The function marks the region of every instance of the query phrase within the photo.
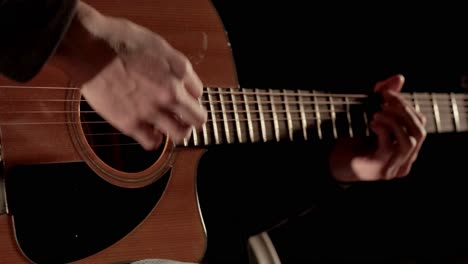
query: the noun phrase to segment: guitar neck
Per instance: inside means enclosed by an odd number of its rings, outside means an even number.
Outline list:
[[[208,110],[208,120],[201,130],[192,130],[191,138],[183,142],[183,146],[207,146],[215,144],[250,143],[258,142],[303,140],[361,136],[370,134],[369,125],[373,111],[379,105],[366,94],[340,94],[301,90],[240,89],[212,88],[205,88],[204,93],[200,101]],[[467,95],[452,93],[402,93],[415,108],[427,117],[426,129],[428,133],[461,132],[468,131]]]

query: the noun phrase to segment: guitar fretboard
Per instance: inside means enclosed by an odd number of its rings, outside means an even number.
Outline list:
[[[372,102],[367,94],[337,94],[303,90],[240,89],[214,88],[207,87],[199,102],[204,105],[208,111],[208,120],[202,128],[198,130],[193,129],[190,139],[184,141],[183,146],[206,146],[216,144],[249,143],[272,141],[322,139],[327,138],[350,137],[370,134],[369,123],[372,117]],[[467,95],[452,93],[401,93],[413,106],[427,117],[426,129],[428,133],[461,132],[468,131]]]

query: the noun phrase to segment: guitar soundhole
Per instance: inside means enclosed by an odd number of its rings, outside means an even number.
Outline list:
[[[108,123],[90,107],[86,100],[80,101],[80,120],[83,131],[88,143],[96,155],[109,166],[117,170],[124,172],[131,173],[143,171],[155,163],[161,155],[165,145],[162,143],[156,151],[147,151],[141,147],[141,145],[131,138],[122,133]]]

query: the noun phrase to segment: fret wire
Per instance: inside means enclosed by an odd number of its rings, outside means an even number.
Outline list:
[[[440,132],[441,128],[441,124],[440,115],[438,107],[438,104],[435,97],[434,98],[434,94],[431,94],[432,102],[433,102],[433,106],[434,116],[436,124],[436,131],[439,132]]]
[[[284,102],[287,118],[287,123],[288,127],[289,137],[291,141],[293,140],[293,136],[292,123],[290,109],[289,105],[288,100],[287,94],[285,90],[283,90]]]
[[[253,142],[255,141],[252,121],[250,110],[250,107],[248,101],[247,93],[243,93],[244,102],[246,110],[248,125],[249,135],[252,143]]]
[[[455,97],[453,93],[450,93],[451,103],[453,113],[454,121],[455,130],[456,132],[460,131],[460,121],[459,112],[457,104]]]
[[[345,97],[347,116],[349,132],[349,136],[352,138],[354,136],[352,126],[351,115],[350,111],[349,98],[347,97]]]
[[[219,95],[220,101],[221,109],[224,121],[223,119],[223,121],[225,129],[226,139],[227,137],[227,142],[228,144],[232,143],[231,140],[229,127],[228,120],[225,107],[224,98],[223,94],[221,94]],[[222,89],[223,88],[218,88],[218,90]]]
[[[413,99],[414,105],[414,107],[417,112],[421,112],[420,106],[418,100],[416,96],[417,96],[416,93],[411,93]]]
[[[313,91],[314,105],[315,107],[316,115],[316,119],[317,131],[319,139],[322,139],[321,120],[321,118],[319,106],[317,103],[318,103],[317,98],[315,91]]]
[[[231,92],[231,99],[233,106],[235,120],[237,131],[237,133],[238,139],[240,143],[243,143],[242,136],[242,130],[240,125],[240,121],[239,114],[235,97],[236,96],[232,93],[233,89],[234,88],[230,88]]]
[[[212,115],[212,122],[214,131],[215,143],[216,144],[220,144],[219,135],[218,133],[217,120],[215,113],[213,112],[214,108],[214,106],[212,102],[213,101],[212,94],[210,93],[208,93],[208,96],[210,108],[212,112],[211,117]]]
[[[331,96],[329,96],[330,106],[331,113],[332,117],[331,116],[332,122],[333,133],[335,140],[338,136],[337,134],[336,121],[336,115],[335,108],[333,102],[333,97]]]
[[[276,109],[275,102],[273,95],[273,91],[270,89],[270,101],[272,108],[273,118],[275,137],[278,142],[280,141],[280,133],[279,129],[278,118]]]
[[[208,138],[207,127],[207,123],[209,122],[207,122],[203,124],[202,128],[202,132],[203,136],[204,144],[207,145],[209,144]],[[201,99],[200,97],[198,100],[200,104],[202,104]]]
[[[365,127],[365,132],[366,136],[369,136],[370,134],[369,126],[368,113],[365,111],[363,111],[363,116]]]
[[[303,102],[301,94],[302,90],[298,90],[298,99],[300,111],[302,125],[303,135],[305,140],[308,140],[307,131],[307,121],[304,108]]]
[[[204,144],[207,145],[209,144],[208,134],[207,131],[207,127],[208,121],[207,119],[207,123],[206,121],[202,126],[202,133]],[[198,99],[200,103],[201,105],[201,98]],[[208,117],[206,118],[208,119]]]
[[[198,136],[198,132],[195,128],[194,126],[192,129],[193,138],[194,146],[198,146],[199,144]]]
[[[265,120],[263,110],[261,99],[259,94],[259,90],[257,89],[255,90],[256,94],[256,97],[258,105],[260,117],[260,120],[261,132],[264,143],[265,142],[267,141],[265,124]]]

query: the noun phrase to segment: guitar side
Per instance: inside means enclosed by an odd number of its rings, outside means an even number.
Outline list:
[[[197,262],[202,258],[206,245],[206,236],[202,218],[198,204],[196,190],[196,174],[198,161],[205,150],[199,148],[195,149],[175,149],[174,152],[170,178],[162,196],[146,218],[129,234],[113,245],[91,256],[76,261],[76,263],[102,263],[130,261],[148,258],[164,258],[185,261]],[[164,37],[177,49],[183,52],[192,61],[194,68],[205,85],[212,86],[238,88],[237,76],[231,51],[225,30],[215,9],[209,0],[180,0],[162,1],[140,0],[131,1],[91,0],[85,1],[105,14],[127,18],[156,32]],[[28,148],[28,142],[11,131],[2,131],[2,141],[9,148],[3,150],[3,157],[6,169],[17,164],[36,164],[54,162],[71,162],[83,160],[79,152],[74,147],[73,140],[65,125],[54,129],[53,137],[47,133],[39,134],[29,131],[31,137],[35,143],[50,140],[48,148]],[[14,218],[9,215],[1,215],[0,220],[0,263],[26,263],[30,262],[18,246],[13,227]],[[0,85],[47,86],[67,87],[71,81],[61,72],[47,65],[34,80],[25,84],[16,84],[0,79]],[[66,93],[54,92],[54,95],[66,99]],[[6,144],[7,141],[18,142],[22,145]],[[25,91],[23,96],[27,97],[29,91]],[[2,126],[2,130],[12,129]]]

